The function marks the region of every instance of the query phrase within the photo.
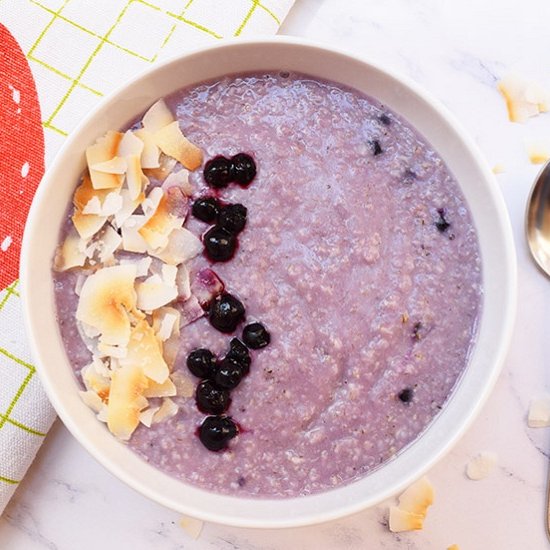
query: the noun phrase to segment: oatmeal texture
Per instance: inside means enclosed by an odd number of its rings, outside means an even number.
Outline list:
[[[421,434],[441,409],[468,362],[481,305],[481,266],[475,229],[459,187],[437,153],[406,122],[374,100],[349,89],[301,75],[264,74],[228,78],[186,89],[167,99],[186,136],[204,150],[206,159],[221,154],[229,157],[241,151],[253,154],[259,169],[255,181],[246,189],[233,184],[219,194],[222,201],[245,204],[249,217],[235,257],[227,263],[214,263],[213,269],[246,307],[247,322],[260,321],[269,329],[273,341],[264,349],[252,352],[251,372],[233,392],[229,412],[241,430],[225,452],[209,452],[195,434],[205,415],[198,411],[193,398],[174,397],[180,409],[177,415],[150,428],[139,426],[128,445],[153,465],[178,478],[215,492],[260,497],[290,497],[323,491],[355,480],[387,461]],[[76,272],[54,273],[60,326],[69,357],[77,373],[91,359],[74,323]],[[184,360],[195,347],[206,347],[223,357],[232,336],[216,332],[205,317],[183,328],[176,370],[189,377]],[[190,176],[198,197],[212,194],[199,170]],[[189,216],[185,227],[201,235],[209,226]],[[191,263],[192,275],[209,263],[203,255]]]

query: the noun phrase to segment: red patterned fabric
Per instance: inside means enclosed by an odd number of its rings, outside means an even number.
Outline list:
[[[34,80],[26,59],[21,49],[6,27],[0,25],[0,291],[18,278],[19,260],[23,230],[28,211],[35,191],[44,171],[44,137],[41,121],[40,107]]]

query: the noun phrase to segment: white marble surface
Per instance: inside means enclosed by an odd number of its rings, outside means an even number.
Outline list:
[[[550,5],[547,0],[462,0],[456,3],[449,0],[298,0],[283,28],[283,33],[304,36],[368,55],[414,79],[446,104],[475,139],[491,165],[502,164],[506,171],[497,177],[511,216],[518,254],[520,298],[517,324],[511,348],[498,385],[476,422],[459,444],[428,474],[436,489],[436,502],[431,509],[422,532],[394,535],[385,526],[388,502],[343,520],[315,527],[275,531],[246,530],[206,524],[199,539],[194,542],[178,525],[179,515],[153,503],[124,486],[87,455],[58,422],[52,430],[29,473],[0,520],[0,548],[8,550],[68,549],[240,549],[402,549],[443,550],[455,542],[464,550],[489,549],[510,550],[536,550],[550,547],[544,528],[544,494],[550,446],[550,429],[531,430],[526,427],[526,412],[530,397],[550,388],[550,346],[544,322],[550,305],[550,282],[537,271],[529,259],[523,236],[523,215],[528,191],[538,168],[529,163],[523,140],[539,136],[550,138],[550,113],[520,125],[508,122],[503,101],[495,88],[496,79],[511,70],[536,80],[550,88]],[[465,463],[482,449],[498,453],[498,467],[490,478],[477,482],[469,481],[464,474]]]

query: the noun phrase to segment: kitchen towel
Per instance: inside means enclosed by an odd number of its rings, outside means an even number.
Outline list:
[[[44,171],[66,137],[80,120],[108,93],[153,63],[210,41],[227,37],[275,34],[295,0],[0,0],[0,515],[30,465],[55,416],[37,377],[25,336],[17,278],[21,236],[32,197]]]

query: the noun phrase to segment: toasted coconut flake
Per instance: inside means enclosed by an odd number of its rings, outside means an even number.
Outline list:
[[[97,342],[94,340],[101,334],[97,329],[86,324],[81,322],[77,322],[77,326],[81,337],[84,342],[88,348],[92,353],[97,353]],[[81,291],[82,293],[82,288],[84,285],[82,285]]]
[[[497,85],[498,89],[504,97],[508,111],[509,119],[513,122],[524,122],[530,117],[546,112],[550,109],[550,93],[537,83],[529,81],[516,75],[506,75]]]
[[[153,420],[154,415],[160,410],[160,406],[155,406],[157,407],[151,407],[147,409],[146,409],[139,414],[139,421],[143,424],[148,427],[151,427]]]
[[[528,417],[528,426],[533,428],[550,427],[550,395],[545,395],[535,398],[533,398],[530,403]]]
[[[110,131],[104,136],[98,139],[94,145],[89,146],[86,150],[86,154],[87,162],[89,167],[111,160],[116,156],[119,144],[122,138],[121,132]],[[123,176],[119,174],[106,173],[90,168],[90,176],[94,189],[104,189],[119,188],[122,184],[123,180]]]
[[[108,174],[114,174],[121,175],[126,173],[127,167],[127,163],[125,158],[116,156],[110,160],[94,164],[90,166],[90,170],[91,170]]]
[[[54,262],[54,270],[60,272],[76,267],[83,266],[86,260],[86,256],[81,246],[87,244],[80,237],[74,227],[71,227],[63,243],[57,247]]]
[[[71,219],[75,228],[82,239],[87,240],[91,239],[104,225],[107,219],[106,216],[89,215],[81,213],[80,211],[75,211]]]
[[[114,213],[115,218],[114,221],[114,225],[119,228],[121,228],[125,221],[134,213],[138,206],[142,203],[146,196],[142,193],[136,200],[131,199],[130,195],[130,191],[127,189],[122,189],[120,192],[120,196],[122,200],[122,204],[121,209]]]
[[[163,190],[159,187],[154,187],[147,196],[142,202],[142,208],[144,216],[148,219],[152,217],[156,212],[159,207],[159,205],[164,196]]]
[[[141,320],[132,330],[131,335],[128,345],[128,353],[126,358],[120,360],[120,365],[135,365],[140,367],[148,378],[156,382],[161,383],[165,382],[169,375],[169,370],[162,354],[162,347],[161,342],[157,338],[152,327],[148,324],[146,320]]]
[[[190,260],[198,255],[202,251],[203,247],[202,242],[191,232],[185,228],[181,227],[177,227],[170,234],[168,238],[168,242],[164,249],[159,251],[151,250],[150,254],[160,259],[166,263],[172,265],[177,265]]]
[[[147,398],[154,398],[175,396],[177,393],[176,386],[170,378],[168,378],[162,383],[158,383],[152,380],[148,380],[148,387],[144,391],[143,395]]]
[[[124,134],[120,142],[118,147],[117,154],[120,157],[126,157],[132,155],[136,155],[141,156],[144,148],[144,144],[142,140],[137,137],[132,130],[127,130]]]
[[[182,304],[180,311],[181,316],[180,321],[180,329],[187,325],[188,325],[205,315],[205,311],[200,304],[195,296],[191,294],[191,297]]]
[[[197,519],[186,516],[182,516],[179,523],[181,527],[192,539],[197,540],[201,534],[204,524],[202,521]]]
[[[110,431],[118,438],[125,441],[129,439],[139,422],[139,417],[140,413],[147,405],[147,401],[143,396],[143,391],[147,388],[148,382],[142,367],[135,363],[130,362],[121,366],[121,367],[113,372],[107,414],[107,423]]]
[[[225,287],[224,283],[212,269],[208,268],[202,268],[196,275],[191,286],[191,291],[197,298],[202,307],[206,308],[214,298],[223,292]]]
[[[179,407],[175,404],[173,400],[168,397],[163,399],[162,404],[160,408],[154,415],[153,420],[153,425],[161,422],[176,415],[179,409]]]
[[[122,226],[122,231],[123,249],[128,252],[141,253],[147,252],[147,243],[139,233],[140,229],[146,221],[145,216],[139,215],[132,215],[126,220]]]
[[[154,138],[155,142],[162,152],[172,157],[182,164],[187,169],[193,171],[201,166],[203,158],[202,150],[188,140],[182,133],[177,120],[169,124],[154,132]]]
[[[136,283],[137,301],[138,308],[144,311],[153,311],[175,300],[177,296],[177,290],[175,284],[171,286],[166,284],[159,275],[154,274],[142,282]]]
[[[73,204],[77,210],[83,211],[86,206],[93,198],[97,198],[101,205],[108,194],[113,191],[110,189],[94,189],[90,177],[88,173],[85,173],[79,186],[77,187],[73,196]]]
[[[173,313],[166,313],[161,317],[158,330],[156,330],[157,336],[163,341],[168,340],[173,334],[177,327],[179,331],[179,323],[180,315],[178,311],[173,309]]]
[[[189,299],[191,295],[190,274],[188,269],[186,265],[182,263],[178,267],[176,279],[176,285],[178,293],[178,298],[182,301]]]
[[[189,199],[183,192],[182,188],[178,186],[172,186],[164,190],[167,203],[166,208],[171,214],[183,222],[187,216],[189,209]]]
[[[180,228],[183,223],[183,219],[176,216],[172,213],[170,206],[171,206],[167,196],[163,195],[155,212],[138,231],[151,249],[156,250],[163,250],[168,244],[170,235],[175,228]]]
[[[160,154],[160,150],[154,140],[153,135],[151,132],[144,129],[135,130],[135,136],[141,140],[143,147],[141,154],[141,165],[143,169],[155,169],[160,168],[161,165],[159,160]]]
[[[101,247],[99,253],[99,259],[101,263],[105,264],[113,260],[114,253],[120,246],[122,242],[122,237],[115,231],[111,225],[106,225],[105,230],[101,236]]]
[[[90,214],[107,217],[112,216],[122,209],[123,203],[123,198],[118,191],[108,192],[102,202],[98,196],[93,196],[83,208],[82,213],[88,215]]]
[[[178,396],[188,398],[193,396],[195,391],[195,384],[191,377],[181,371],[175,371],[171,376],[172,381],[175,385]]]
[[[126,265],[131,264],[136,266],[136,278],[145,277],[149,274],[149,270],[152,262],[152,257],[147,256],[140,258],[120,258],[120,265]]]
[[[173,158],[161,153],[159,159],[159,166],[154,168],[148,169],[142,164],[142,165],[147,176],[155,179],[160,182],[164,182],[167,177],[172,173],[177,163],[176,159]],[[155,143],[155,145],[160,154],[160,148],[159,150]],[[153,138],[152,134],[151,136],[152,140]]]
[[[101,248],[101,240],[99,239],[100,231],[97,235],[92,242],[90,242],[84,251],[88,259],[90,259],[90,264],[93,265],[97,264],[97,260],[93,257],[98,255]]]
[[[79,273],[76,281],[74,290],[76,295],[80,297],[81,290],[85,280],[86,280],[87,275],[85,275],[81,273]]]
[[[76,318],[87,326],[94,328],[99,332],[103,344],[125,346],[130,338],[130,314],[136,315],[136,293],[134,287],[134,283],[136,275],[136,268],[132,265],[120,265],[100,269],[86,279],[82,288],[76,313]]]
[[[141,195],[144,188],[148,185],[149,181],[147,177],[142,172],[139,155],[130,155],[126,157],[127,165],[126,179],[128,188],[130,194],[130,199],[135,202]]]
[[[91,390],[85,391],[79,391],[79,394],[83,402],[91,409],[96,413],[99,413],[103,408],[104,404],[102,400],[95,392]]]
[[[107,423],[108,419],[108,408],[107,404],[104,404],[101,410],[100,410],[96,416],[96,418],[100,421],[104,423]]]
[[[434,490],[432,485],[428,478],[424,476],[420,479],[408,487],[399,497],[399,508],[405,511],[420,515],[425,518],[429,506],[434,502]]]
[[[142,122],[144,129],[153,133],[161,129],[170,124],[174,121],[174,117],[163,99],[160,99],[150,107],[143,117]]]
[[[108,345],[101,342],[97,343],[97,351],[101,357],[107,358],[106,357],[118,359],[125,358],[127,355],[127,348],[125,347]]]
[[[100,200],[98,196],[93,196],[84,207],[81,214],[91,215],[89,214],[96,215],[102,215],[102,205]]]
[[[109,395],[109,390],[111,382],[110,377],[103,371],[103,364],[101,360],[96,358],[93,362],[84,367],[81,372],[82,379],[86,389],[92,391],[99,396],[102,401],[106,401]]]
[[[167,264],[163,264],[161,268],[161,273],[163,282],[168,286],[172,287],[176,286],[176,277],[179,269],[175,266]]]
[[[421,530],[423,527],[424,517],[420,515],[407,511],[395,506],[390,507],[389,520],[389,529],[393,532],[399,532],[415,530]]]
[[[114,215],[122,209],[123,203],[123,199],[119,192],[111,192],[106,196],[104,201],[102,207],[101,215],[109,217]]]
[[[172,307],[161,307],[153,312],[153,327],[157,335],[163,342],[174,336],[178,336],[179,332],[180,312],[176,309]]]
[[[466,471],[466,475],[473,480],[480,480],[489,476],[494,469],[497,463],[497,456],[494,452],[483,451],[476,456],[467,464]]]
[[[542,139],[540,138],[536,140],[530,140],[526,141],[526,147],[530,162],[533,164],[543,164],[550,159],[550,139]]]
[[[179,350],[180,346],[180,341],[179,336],[172,335],[169,339],[163,342],[163,357],[171,372],[175,365]]]
[[[172,172],[167,176],[162,185],[162,189],[165,191],[173,187],[177,187],[183,191],[187,191],[189,183],[189,173],[186,169],[182,169],[177,172]]]

